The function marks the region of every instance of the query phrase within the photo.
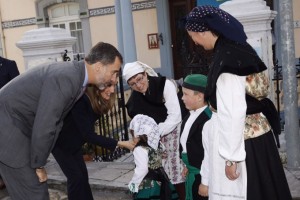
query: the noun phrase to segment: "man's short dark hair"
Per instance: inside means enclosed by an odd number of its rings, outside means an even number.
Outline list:
[[[123,63],[123,59],[122,56],[118,50],[112,45],[108,43],[100,42],[93,47],[92,48],[87,56],[86,55],[85,61],[89,64],[93,64],[97,62],[101,62],[104,65],[106,65],[114,63],[116,57],[118,57],[119,58],[121,63]]]

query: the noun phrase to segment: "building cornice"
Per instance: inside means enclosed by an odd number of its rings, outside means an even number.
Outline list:
[[[14,20],[10,21],[6,21],[2,22],[2,27],[3,29],[12,28],[19,27],[23,26],[36,25],[36,18],[25,18],[27,19]]]
[[[34,17],[32,18],[21,19],[17,20],[7,21],[2,22],[2,28],[4,29],[8,29],[18,27],[33,25],[37,25],[38,23],[42,23],[41,21],[37,21],[42,19],[44,18],[38,18]],[[94,17],[115,14],[115,7],[113,6],[107,6],[109,7],[104,7],[92,9],[87,10],[88,14],[86,13],[80,13],[80,17],[83,18]],[[149,1],[145,1],[134,3],[132,3],[132,11],[136,11],[150,9],[156,8],[156,5],[155,0],[151,0]]]

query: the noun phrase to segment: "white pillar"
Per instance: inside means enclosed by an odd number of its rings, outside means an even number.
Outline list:
[[[268,74],[270,78],[270,81],[272,81],[273,75],[273,66],[274,68],[273,59],[272,45],[271,22],[276,17],[276,12],[271,10],[267,5],[266,7],[266,2],[262,0],[232,0],[224,3],[220,5],[220,8],[226,11],[238,19],[243,25],[248,38],[248,42],[257,52],[268,68]],[[275,94],[273,84],[270,84],[270,98],[274,101]]]
[[[121,18],[117,17],[117,19],[121,19],[121,20],[122,26],[121,24],[122,32],[123,46],[124,50],[123,55],[124,59],[124,63],[128,62],[132,62],[137,60],[135,37],[132,12],[131,0],[117,0],[115,1],[119,1],[120,9],[117,10],[120,11]]]
[[[25,68],[26,70],[33,67],[43,63],[49,62],[53,62],[62,61],[63,59],[62,57],[66,49],[68,53],[68,57],[73,61],[73,53],[72,46],[76,41],[76,37],[71,37],[70,32],[64,29],[56,28],[39,28],[41,29],[36,29],[25,32],[21,40],[15,45],[22,50],[25,63]]]

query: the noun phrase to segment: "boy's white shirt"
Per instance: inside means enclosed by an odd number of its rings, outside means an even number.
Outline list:
[[[196,110],[189,111],[190,113],[190,115],[184,126],[184,128],[181,135],[180,140],[180,141],[182,148],[182,152],[184,153],[188,152],[186,150],[186,146],[187,138],[188,138],[191,127],[197,118],[207,107],[208,106],[204,106],[200,108],[199,108]]]

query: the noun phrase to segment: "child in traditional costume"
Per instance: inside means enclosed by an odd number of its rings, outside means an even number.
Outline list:
[[[208,106],[206,100],[205,102],[204,94],[207,83],[207,76],[200,74],[193,74],[187,76],[184,80],[182,87],[183,95],[182,99],[186,107],[190,112],[183,120],[181,127],[180,147],[181,157],[186,166],[183,171],[183,176],[186,176],[186,183],[185,187],[186,191],[186,200],[207,200],[208,186],[208,177],[201,177],[200,172],[201,165],[204,158],[205,152],[202,143],[203,133],[202,133],[205,129],[207,134],[210,125],[209,120],[212,113]],[[207,170],[207,168],[203,166],[203,170]],[[203,183],[201,186],[201,182]]]
[[[178,199],[178,196],[174,188],[169,179],[162,166],[162,162],[161,157],[163,151],[159,144],[160,136],[158,126],[156,122],[150,117],[145,115],[138,114],[131,121],[129,129],[133,136],[133,139],[136,145],[133,151],[134,161],[136,165],[133,176],[128,186],[130,191],[134,193],[134,199],[149,199],[153,200],[158,199],[162,200],[173,199]]]

